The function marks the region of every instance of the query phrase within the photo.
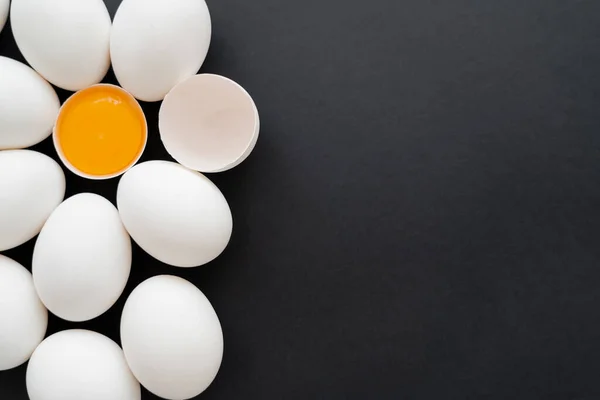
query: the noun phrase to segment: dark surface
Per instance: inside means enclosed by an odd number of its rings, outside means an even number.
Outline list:
[[[600,1],[527,0],[482,1],[478,0],[303,0],[209,0],[215,35],[203,71],[223,74],[243,84],[255,99],[261,113],[262,131],[256,150],[246,162],[230,172],[210,176],[229,200],[235,219],[233,239],[223,256],[207,266],[186,270],[163,265],[135,247],[133,270],[126,295],[141,281],[158,273],[179,274],[199,286],[212,302],[222,322],[226,344],[222,369],[202,399],[555,399],[592,400],[600,396]],[[48,333],[76,327],[96,330],[118,341],[118,327],[125,294],[110,311],[91,322],[74,324],[51,317]],[[0,374],[0,400],[26,399],[24,366]],[[68,195],[88,190],[114,201],[117,181],[91,182],[68,174]],[[145,104],[151,135],[143,160],[169,158],[156,135],[157,104]],[[0,36],[0,54],[22,60],[7,27]],[[6,253],[30,268],[33,241]],[[34,148],[57,157],[49,140]],[[106,1],[113,14],[119,1]]]

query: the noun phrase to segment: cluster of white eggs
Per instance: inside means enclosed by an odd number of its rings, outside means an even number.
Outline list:
[[[207,54],[211,36],[211,18],[204,0],[123,0],[112,22],[103,0],[0,0],[0,32],[9,14],[15,41],[30,67],[0,55],[0,252],[14,248],[37,236],[32,257],[32,273],[15,261],[0,254],[0,371],[19,366],[29,360],[25,379],[30,400],[140,400],[140,384],[156,395],[168,399],[189,399],[203,392],[214,379],[222,362],[223,337],[219,319],[207,298],[192,283],[171,275],[156,276],[141,283],[127,298],[121,318],[120,335],[122,348],[101,334],[85,330],[66,330],[45,338],[49,311],[65,320],[79,322],[96,318],[114,305],[126,286],[132,265],[131,239],[157,260],[176,267],[196,267],[212,261],[227,247],[232,231],[232,215],[227,202],[217,187],[200,172],[220,172],[240,164],[252,151],[259,133],[258,111],[249,95],[235,82],[217,75],[197,74]],[[25,149],[51,136],[61,105],[52,85],[71,91],[79,91],[101,82],[111,65],[121,86],[140,101],[160,101],[159,130],[163,144],[177,162],[149,161],[124,169],[117,191],[117,206],[96,194],[80,193],[65,200],[66,181],[63,169],[49,156]]]

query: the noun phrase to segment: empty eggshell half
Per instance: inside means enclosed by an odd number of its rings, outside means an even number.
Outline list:
[[[161,106],[159,114],[159,128],[161,139],[166,149],[173,158],[185,167],[202,172],[220,172],[233,168],[246,159],[253,149],[258,139],[260,126],[258,110],[249,94],[237,83],[222,76],[211,74],[199,74],[187,79],[174,87],[166,96]]]

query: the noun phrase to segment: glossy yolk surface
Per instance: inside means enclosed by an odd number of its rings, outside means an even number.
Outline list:
[[[56,124],[56,138],[64,156],[73,167],[82,172],[91,175],[99,176],[117,173],[125,169],[135,161],[143,149],[146,136],[146,127],[143,112],[135,100],[124,91],[117,87],[100,85],[91,87],[78,92],[69,99],[62,108]]]

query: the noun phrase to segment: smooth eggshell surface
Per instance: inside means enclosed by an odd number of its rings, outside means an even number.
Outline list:
[[[167,264],[180,267],[192,267],[205,264],[217,257],[227,247],[232,231],[232,215],[226,200],[217,187],[205,176],[173,162],[161,161],[149,161],[135,166],[123,175],[117,188],[117,205],[124,225],[135,242],[150,255]]]
[[[114,341],[100,334],[85,330],[67,330],[52,335],[45,339],[34,352],[28,365],[26,375],[27,390],[30,400],[141,400],[141,388],[129,369],[121,349]]]
[[[191,398],[203,392],[215,378],[221,363],[223,352],[223,337],[220,322],[211,304],[201,291],[188,281],[177,277],[164,275],[151,278],[141,283],[131,294],[125,304],[121,321],[121,340],[126,359],[134,375],[146,389],[158,396],[168,399],[178,400]]]
[[[103,0],[13,0],[11,7],[11,24],[15,40],[21,52],[29,64],[48,81],[61,88],[73,91],[79,90],[101,81],[108,71],[110,64],[110,42],[111,20]]]
[[[33,284],[31,273],[18,263],[0,254],[0,371],[16,367],[27,361],[35,349],[43,339],[46,331],[48,318],[47,311],[39,299]]]
[[[161,139],[167,150],[177,161],[188,168],[203,172],[220,172],[233,168],[245,160],[254,148],[258,138],[260,125],[258,111],[250,95],[237,83],[222,76],[211,74],[199,74],[185,80],[174,87],[166,96],[161,106],[159,114],[159,128]]]
[[[32,69],[26,65],[6,57],[0,57],[0,150],[7,149],[15,149],[28,147],[38,143],[50,135],[60,107],[60,103],[57,95],[51,85]]]
[[[145,101],[160,101],[178,83],[198,72],[207,54],[211,37],[211,19],[205,0],[126,0],[121,3],[114,18],[110,47],[113,69],[121,86],[139,99]]]
[[[0,252],[20,245],[31,239],[40,232],[45,222],[54,209],[61,203],[65,194],[65,177],[61,168],[54,160],[43,154],[28,150],[5,150],[0,152]]]
[[[99,316],[114,304],[125,288],[131,270],[131,241],[120,220],[117,209],[107,200],[95,194],[82,193],[65,200],[51,215],[41,231],[34,248],[32,269],[35,286],[42,301],[50,311],[61,318],[71,321],[85,321]]]
[[[0,0],[0,32],[1,32],[6,22],[8,16],[9,10],[10,1],[8,0]]]

